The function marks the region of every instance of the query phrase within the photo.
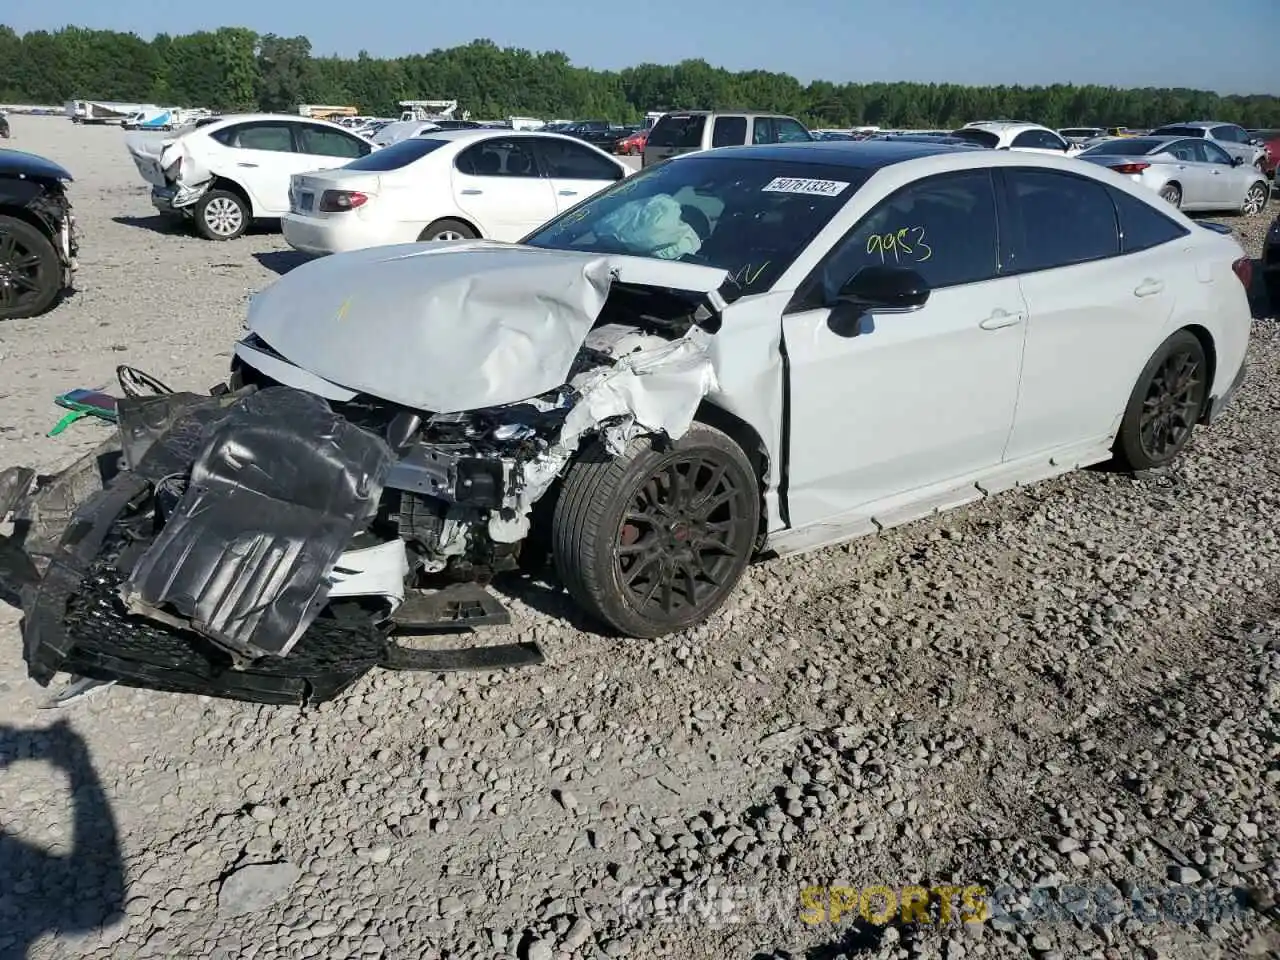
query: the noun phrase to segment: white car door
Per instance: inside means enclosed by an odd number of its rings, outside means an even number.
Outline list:
[[[534,144],[555,197],[557,212],[563,212],[579,202],[624,178],[627,171],[621,164],[584,144],[566,138],[539,136],[526,138]]]
[[[1212,208],[1217,209],[1227,209],[1239,206],[1243,201],[1246,189],[1257,177],[1256,169],[1243,165],[1236,165],[1233,156],[1216,143],[1204,139],[1196,144],[1203,152],[1203,157],[1210,174]]]
[[[536,156],[528,137],[508,137],[486,138],[461,151],[455,159],[451,179],[455,204],[479,229],[486,238],[514,242],[556,215],[557,209],[555,194],[549,179],[541,175]]]
[[[1165,325],[1175,306],[1177,285],[1185,280],[1186,267],[1178,260],[1178,239],[1188,234],[1154,205],[1088,177],[1055,170],[1025,168],[1002,170],[1011,221],[1002,233],[1003,258],[1017,275],[1029,313],[1016,418],[1004,458],[1014,460],[1063,447],[1105,441],[1114,433],[1143,367],[1161,341]]]
[[[825,258],[782,320],[790,383],[788,496],[791,524],[801,526],[850,512],[886,498],[998,466],[1014,420],[1026,315],[1017,278],[999,275],[995,191],[989,170],[943,174],[917,181],[880,202]],[[913,313],[864,313],[854,334],[839,321],[841,311],[828,308],[841,288],[865,266],[898,265],[916,270],[933,288],[926,305]]]
[[[306,171],[299,168],[298,155],[294,151],[292,123],[285,121],[250,121],[224,128],[211,135],[213,140],[222,146],[220,162],[214,172],[224,175],[238,183],[249,193],[254,205],[254,215],[269,217],[282,215],[289,210],[288,192],[291,174]]]

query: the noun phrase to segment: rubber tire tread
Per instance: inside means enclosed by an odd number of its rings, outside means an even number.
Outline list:
[[[0,215],[0,233],[9,233],[19,238],[26,247],[39,244],[40,256],[45,262],[46,276],[54,277],[54,283],[40,292],[36,299],[29,305],[9,313],[0,314],[0,321],[31,318],[42,314],[54,304],[63,288],[62,266],[57,249],[46,234],[21,218]]]
[[[443,218],[433,222],[426,227],[419,236],[419,242],[431,242],[430,237],[435,234],[447,230],[461,234],[466,239],[479,239],[478,233],[466,223],[452,218]]]
[[[655,467],[668,453],[654,449],[652,437],[634,439],[620,456],[611,456],[598,439],[586,447],[566,472],[551,524],[551,547],[555,569],[562,585],[587,614],[625,636],[649,639],[694,626],[712,614],[723,602],[723,598],[697,621],[672,627],[659,627],[628,611],[621,598],[608,598],[606,585],[612,574],[612,558],[601,559],[597,553],[604,516],[639,459],[649,459]],[[754,481],[757,476],[739,445],[720,430],[697,421],[674,445],[675,450],[709,445],[737,460],[744,475]],[[751,558],[749,550],[734,581],[735,585]],[[757,497],[751,520],[759,523],[759,501]]]
[[[204,194],[197,203],[193,211],[193,219],[195,230],[202,238],[212,241],[227,241],[237,239],[247,231],[252,221],[252,210],[244,198],[232,191],[220,189],[214,189]],[[235,200],[240,207],[243,215],[240,229],[234,234],[227,236],[217,234],[208,228],[204,218],[204,210],[212,200],[219,197],[227,197]]]
[[[1171,456],[1159,461],[1153,460],[1142,451],[1139,433],[1142,404],[1151,381],[1157,369],[1173,351],[1185,346],[1194,350],[1200,358],[1201,368],[1207,377],[1208,367],[1203,347],[1196,336],[1186,329],[1176,331],[1158,347],[1141,372],[1128,400],[1115,443],[1113,452],[1117,463],[1124,468],[1133,471],[1155,469],[1166,466],[1178,457],[1194,437],[1194,426],[1181,446]],[[1206,384],[1206,395],[1211,385]]]

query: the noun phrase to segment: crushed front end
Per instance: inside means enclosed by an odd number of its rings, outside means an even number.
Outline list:
[[[541,662],[536,645],[513,644],[457,650],[427,650],[401,646],[395,637],[507,622],[507,614],[492,596],[475,588],[420,590],[402,539],[379,536],[384,484],[396,458],[383,438],[335,413],[324,400],[289,387],[244,387],[211,395],[175,393],[120,398],[116,405],[117,435],[58,475],[41,478],[25,467],[0,472],[0,520],[12,512],[15,531],[0,541],[0,593],[22,607],[24,655],[30,676],[44,686],[58,673],[157,689],[269,703],[307,703],[333,698],[373,667],[432,670],[497,669]]]

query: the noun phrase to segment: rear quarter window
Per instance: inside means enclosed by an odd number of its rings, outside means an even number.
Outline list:
[[[681,148],[700,147],[707,117],[703,115],[690,115],[668,114],[660,119],[649,134],[647,146],[654,147]]]
[[[1122,191],[1107,187],[1118,214],[1121,234],[1121,253],[1128,254],[1150,249],[1188,235],[1189,231],[1149,204]]]

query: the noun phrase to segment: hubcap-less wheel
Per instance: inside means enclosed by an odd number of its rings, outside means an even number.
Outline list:
[[[1142,452],[1153,461],[1165,461],[1186,442],[1202,408],[1206,386],[1201,358],[1189,349],[1176,349],[1165,359],[1152,378],[1143,402],[1140,420],[1139,436]]]
[[[1242,209],[1243,213],[1247,215],[1255,215],[1259,213],[1264,209],[1266,201],[1266,193],[1262,184],[1254,184],[1250,189],[1246,196]]]
[[[1167,185],[1159,191],[1160,197],[1172,205],[1176,207],[1180,206],[1181,195],[1179,189],[1175,186]]]
[[[751,528],[751,500],[757,492],[744,486],[728,463],[706,453],[697,451],[669,460],[635,488],[618,529],[615,551],[616,574],[631,607],[643,617],[677,621],[702,606],[711,594],[719,592],[737,578],[738,558],[749,552],[755,531]]]
[[[244,221],[244,214],[239,204],[227,197],[216,197],[206,204],[203,215],[206,224],[211,232],[224,237],[232,236],[242,229]]]
[[[31,249],[17,237],[6,233],[0,235],[0,310],[11,311],[28,306],[40,298],[46,285],[47,260],[38,251]]]

